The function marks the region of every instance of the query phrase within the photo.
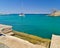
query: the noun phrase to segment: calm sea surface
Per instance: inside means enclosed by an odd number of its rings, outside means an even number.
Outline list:
[[[0,15],[0,24],[3,24],[12,25],[14,30],[21,31],[19,32],[24,32],[30,34],[36,35],[44,38],[51,38],[52,34],[56,34],[60,35],[60,17],[53,17],[42,14],[26,14],[26,16],[24,17],[20,16],[17,14],[13,14],[9,15]]]

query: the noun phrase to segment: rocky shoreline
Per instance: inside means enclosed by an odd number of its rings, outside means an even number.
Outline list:
[[[0,42],[6,45],[6,46],[8,46],[9,48],[48,48],[49,47],[49,43],[50,41],[48,42],[48,40],[45,39],[43,39],[36,36],[30,35],[29,34],[21,33],[20,32],[13,31],[14,34],[13,36],[7,35],[5,34],[5,36],[0,36]],[[33,41],[31,42],[31,41]],[[29,38],[30,38],[30,39]],[[39,41],[40,40],[40,41]],[[39,42],[40,42],[40,43]],[[48,43],[48,44],[47,43]],[[47,45],[47,46],[46,46]]]
[[[52,16],[60,16],[60,11],[54,11],[50,14],[48,15]]]

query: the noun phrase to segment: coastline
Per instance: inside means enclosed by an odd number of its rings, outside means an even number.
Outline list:
[[[19,38],[20,38],[29,42],[33,44],[41,45],[47,47],[49,47],[51,41],[49,40],[51,39],[48,39],[36,36],[29,34],[24,33],[16,31],[14,31],[12,32],[16,35],[12,35]]]
[[[51,40],[42,38],[32,35],[20,32],[17,31],[13,31],[14,35],[10,36],[11,35],[6,35],[5,33],[5,36],[0,36],[0,42],[6,45],[11,48],[17,48],[18,46],[18,48],[22,47],[23,48],[29,48],[27,47],[34,48],[38,48],[36,47],[40,48],[44,48],[49,47],[50,41]],[[13,45],[14,43],[14,47]],[[15,46],[16,46],[16,47],[15,47]]]

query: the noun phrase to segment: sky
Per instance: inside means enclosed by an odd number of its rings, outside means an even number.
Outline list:
[[[27,13],[50,13],[53,9],[60,10],[60,0],[0,0],[0,13],[22,13],[20,12]]]

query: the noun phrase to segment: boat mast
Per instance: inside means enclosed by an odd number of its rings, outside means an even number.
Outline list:
[[[23,13],[23,0],[21,0],[21,13]]]

